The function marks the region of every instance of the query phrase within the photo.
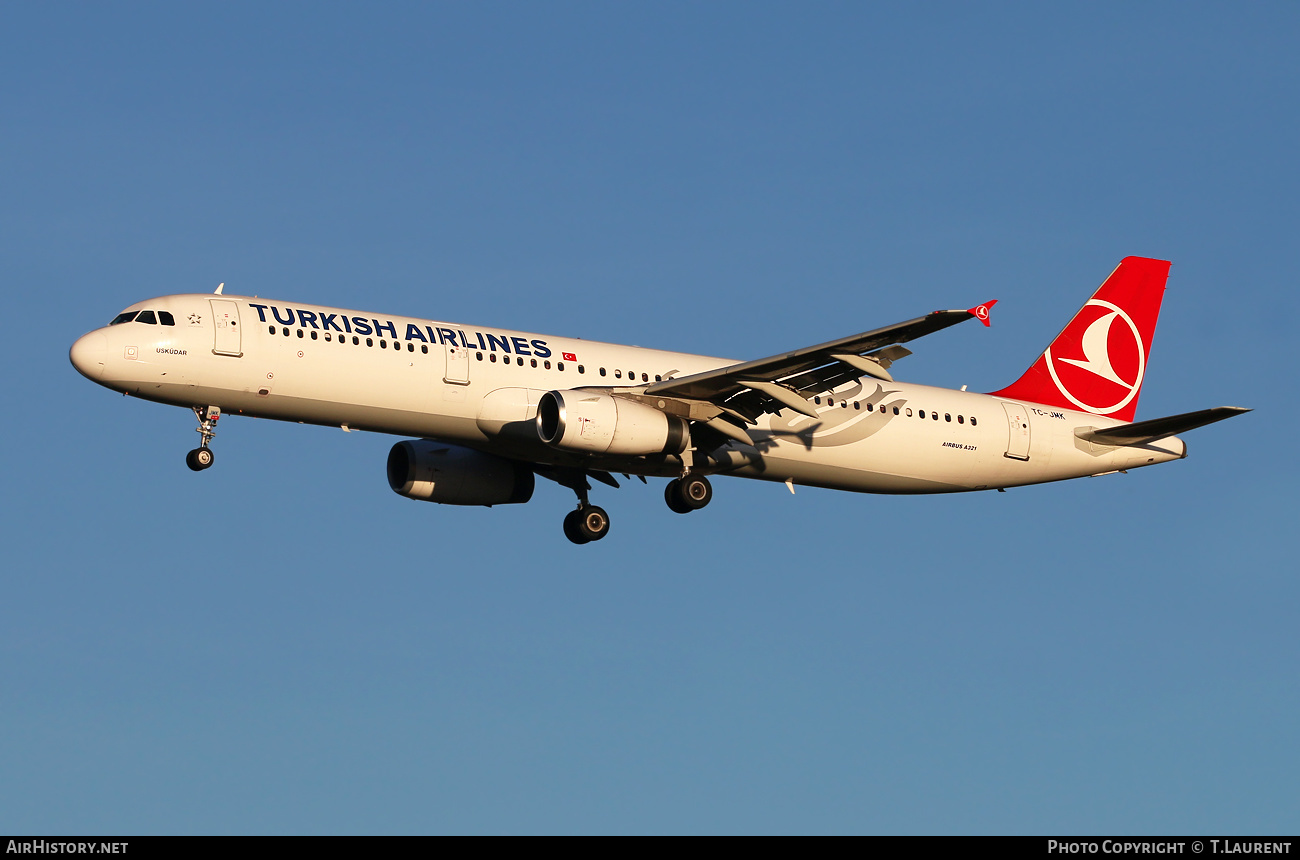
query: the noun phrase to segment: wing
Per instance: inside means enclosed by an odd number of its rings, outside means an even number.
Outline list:
[[[912,353],[899,345],[975,317],[988,326],[989,312],[995,300],[967,310],[944,310],[894,325],[773,356],[654,383],[645,389],[645,395],[709,402],[732,415],[752,424],[759,415],[788,408],[816,418],[815,412],[805,396],[828,391],[866,375],[892,381],[888,369],[892,362]]]

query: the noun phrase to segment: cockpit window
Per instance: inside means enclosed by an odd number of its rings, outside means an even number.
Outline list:
[[[151,310],[145,310],[140,312],[135,321],[139,323],[143,323],[153,325],[158,324],[154,312]]]
[[[133,311],[129,312],[125,312],[120,314],[111,321],[109,325],[117,325],[129,322],[133,320],[139,312],[137,311]]]
[[[161,324],[167,326],[175,326],[175,320],[173,315],[169,312],[163,311],[159,311],[158,316]]]

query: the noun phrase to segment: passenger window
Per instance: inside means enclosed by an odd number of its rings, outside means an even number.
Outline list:
[[[170,312],[162,311],[158,312],[159,319],[162,325],[171,326],[175,326],[175,320],[173,316]]]
[[[414,353],[415,348],[413,343],[409,343],[407,344],[408,348],[408,352]]]
[[[521,357],[517,357],[517,365],[522,367],[523,365],[524,367],[524,359]]]
[[[578,374],[583,374],[585,373],[585,369],[583,365],[578,365],[577,370]]]
[[[153,325],[157,324],[154,312],[151,310],[146,310],[139,313],[135,320],[135,322]]]
[[[976,418],[973,415],[970,421],[971,426],[976,426],[977,422]]]
[[[866,405],[866,411],[871,412],[872,412],[874,408],[872,403],[868,402]]]
[[[274,335],[276,333],[276,329],[275,326],[269,326],[268,329],[270,334]]]
[[[359,341],[360,342],[358,337],[354,335],[352,338],[352,341],[353,345],[359,345]]]
[[[660,375],[656,373],[655,378],[656,382],[658,382],[662,381]]]
[[[538,364],[537,360],[534,358],[530,360],[530,364],[532,368],[537,368]]]
[[[495,353],[489,353],[489,359],[490,363],[496,363],[497,357]]]
[[[284,336],[288,337],[290,333],[288,328],[286,327],[282,329],[283,336]]]
[[[382,339],[379,341],[379,345],[381,349],[387,348],[387,345],[385,340]]]
[[[317,332],[313,330],[310,335],[312,340],[317,340],[318,336]]]
[[[373,339],[368,337],[366,339],[366,345],[369,347],[373,347],[374,343]]]
[[[109,323],[110,326],[122,324],[134,320],[139,312],[137,310],[132,312],[125,312],[120,314]]]
[[[428,347],[427,345],[423,345],[422,344],[421,349],[422,354],[428,354]]]
[[[297,329],[297,337],[300,339],[304,337],[304,331],[301,329]]]
[[[814,402],[817,406],[821,404],[821,400],[820,396],[815,396],[814,398]]]
[[[564,366],[563,362],[557,362],[556,367],[557,371],[562,371],[564,370]]]
[[[547,370],[551,369],[551,362],[548,360],[544,360],[544,369],[548,369]]]
[[[606,376],[606,369],[602,366],[599,370],[599,375],[603,377]]]
[[[912,416],[912,412],[911,408],[907,408],[906,410],[906,414],[907,418]],[[895,409],[896,414],[897,413],[897,409]]]
[[[951,422],[952,419],[951,414],[945,413],[944,417],[946,422]]]
[[[621,379],[622,377],[622,371],[616,368],[615,373],[615,378],[617,379]]]
[[[958,423],[960,424],[964,424],[964,418],[963,416],[959,414],[957,418]]]

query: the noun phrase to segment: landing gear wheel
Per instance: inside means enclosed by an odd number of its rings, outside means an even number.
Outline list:
[[[583,544],[602,539],[608,534],[610,526],[610,519],[604,509],[593,505],[587,505],[570,512],[564,519],[564,533],[569,540],[576,544]]]
[[[186,464],[192,470],[198,472],[208,468],[214,463],[214,454],[210,448],[202,447],[190,451],[186,457]]]
[[[581,533],[579,521],[582,514],[581,509],[575,509],[567,514],[563,521],[563,530],[566,537],[575,544],[581,545],[590,542],[590,538],[586,537]]]
[[[692,509],[684,504],[679,498],[680,490],[680,482],[677,478],[669,482],[665,487],[664,497],[667,505],[673,512],[680,514],[690,513]]]
[[[683,514],[698,510],[708,505],[712,497],[711,483],[703,475],[689,475],[683,478],[671,480],[665,489],[665,500],[669,508],[677,513]]]
[[[577,521],[579,533],[589,541],[600,540],[608,534],[610,527],[610,520],[605,510],[597,506],[591,505],[578,510],[579,517]]]

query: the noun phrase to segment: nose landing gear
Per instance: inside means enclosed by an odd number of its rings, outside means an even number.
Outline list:
[[[201,446],[190,451],[186,457],[186,464],[193,471],[202,471],[210,467],[214,461],[214,453],[209,446],[212,439],[215,435],[215,425],[220,417],[220,408],[215,406],[192,407],[199,422],[197,430],[201,436]]]

